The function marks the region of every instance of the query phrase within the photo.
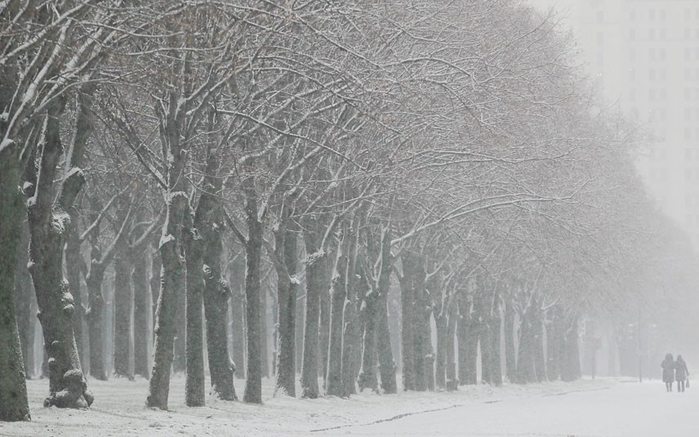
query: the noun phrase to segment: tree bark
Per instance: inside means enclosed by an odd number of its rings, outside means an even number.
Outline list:
[[[233,379],[235,367],[229,356],[227,329],[228,304],[231,294],[230,288],[222,277],[221,260],[223,251],[222,234],[224,227],[222,206],[219,199],[222,193],[222,180],[217,176],[220,163],[220,155],[214,150],[210,150],[204,184],[205,188],[198,205],[195,217],[195,228],[200,231],[203,245],[202,259],[203,263],[199,271],[204,280],[203,299],[206,322],[208,360],[211,379],[212,391],[219,399],[229,401],[237,400]]]
[[[580,378],[582,373],[581,371],[578,338],[578,315],[573,315],[568,322],[568,327],[564,334],[564,354],[563,366],[561,370],[561,379],[564,381],[572,381]]]
[[[0,151],[0,249],[0,299],[0,421],[27,421],[31,419],[27,399],[26,378],[18,329],[15,316],[15,271],[22,233],[23,213],[22,197],[19,188],[19,147],[15,143]]]
[[[319,293],[320,314],[319,317],[319,373],[323,380],[323,387],[327,389],[328,364],[330,337],[331,303],[330,286],[324,286]],[[331,270],[334,265],[334,252],[331,246],[328,251],[326,266],[329,270],[324,274],[324,278],[332,278],[332,272]]]
[[[376,349],[377,329],[377,314],[380,303],[379,294],[373,287],[369,287],[364,298],[363,308],[364,330],[363,340],[362,363],[361,371],[358,378],[358,382],[359,390],[370,389],[378,394],[377,363],[377,353]]]
[[[58,206],[53,207],[54,195],[53,184],[58,163],[63,151],[59,131],[59,119],[66,104],[63,98],[50,109],[45,121],[42,136],[43,143],[40,158],[39,174],[34,195],[28,202],[28,214],[31,239],[30,244],[30,268],[39,307],[39,317],[44,336],[44,345],[49,364],[50,394],[44,405],[73,408],[85,408],[92,404],[93,398],[87,387],[81,368],[73,331],[72,315],[76,311],[68,282],[63,278],[63,250],[69,218],[65,211],[71,207],[84,182],[82,172],[76,169],[70,172],[61,189]]]
[[[276,390],[280,390],[287,395],[295,398],[296,352],[295,348],[297,283],[295,275],[297,267],[297,236],[295,232],[284,229],[276,234],[275,249],[279,258],[279,264],[284,263],[277,268],[278,286],[278,317],[279,325],[278,344],[278,356]],[[294,275],[293,279],[290,275]]]
[[[131,318],[133,298],[131,284],[131,278],[133,270],[133,265],[128,241],[124,238],[120,242],[114,262],[115,277],[114,290],[114,376],[126,378],[132,381],[133,375],[130,368],[131,348]]]
[[[261,312],[261,270],[262,225],[258,218],[258,209],[253,177],[249,176],[244,182],[246,197],[246,213],[248,229],[248,237],[245,245],[246,251],[246,275],[245,286],[247,333],[247,373],[245,390],[243,400],[247,403],[262,403],[261,383],[262,373],[262,359],[263,353],[262,349]]]
[[[261,376],[269,379],[271,371],[269,363],[270,363],[269,333],[268,312],[268,293],[270,292],[267,281],[263,286],[261,282],[260,295],[260,351],[261,357],[260,361],[261,371]]]
[[[185,248],[186,280],[186,362],[185,400],[188,407],[199,407],[205,405],[205,378],[203,348],[203,295],[205,287],[203,273],[203,242],[199,230],[200,220],[193,218],[188,206],[185,216],[183,239]],[[208,213],[202,205],[201,200],[196,212],[203,215]]]
[[[511,302],[505,301],[504,328],[505,354],[506,375],[509,382],[515,382],[517,379],[517,361],[515,345],[515,337],[514,328],[516,311],[515,311]]]
[[[448,306],[447,337],[446,338],[446,389],[449,391],[457,390],[459,383],[456,371],[456,362],[455,337],[458,318],[456,300],[451,300]]]
[[[377,314],[377,339],[379,367],[381,378],[381,384],[384,394],[397,394],[396,365],[393,355],[390,338],[391,339],[388,321],[388,297],[390,282],[390,278],[393,266],[393,258],[391,254],[391,236],[387,229],[384,229],[382,233],[381,248],[381,268],[379,275],[377,286],[379,292]]]
[[[437,389],[442,390],[446,390],[447,380],[446,372],[447,362],[447,352],[448,330],[448,318],[445,311],[444,310],[436,317],[437,344],[435,378],[435,384]]]
[[[318,378],[318,362],[320,299],[320,295],[326,283],[326,255],[320,245],[322,238],[317,228],[319,224],[312,224],[308,221],[309,229],[303,232],[307,255],[306,268],[306,314],[304,335],[302,373],[301,378],[302,398],[316,399],[319,395]]]
[[[84,316],[81,281],[80,282],[81,274],[80,270],[83,260],[80,251],[81,243],[78,228],[78,214],[74,207],[69,211],[70,219],[70,225],[67,230],[66,243],[64,252],[65,256],[66,269],[67,279],[73,291],[74,306],[77,309],[73,315],[73,329],[81,363],[85,363],[88,359],[84,345]]]
[[[358,361],[355,356],[361,356],[361,342],[358,299],[360,282],[358,264],[358,255],[359,235],[357,223],[353,223],[354,227],[349,247],[347,281],[347,299],[344,309],[344,317],[345,321],[343,335],[342,364],[342,380],[344,392],[348,395],[356,394],[356,383],[359,368],[356,364]]]
[[[342,241],[338,244],[334,266],[332,271],[330,292],[331,300],[331,312],[328,359],[326,383],[327,395],[345,397],[349,395],[344,389],[345,387],[342,382],[342,365],[344,313],[347,291],[348,248],[351,238],[346,228],[343,232]]]
[[[160,254],[158,241],[154,241],[151,254],[151,265],[149,281],[152,301],[151,303],[152,317],[152,322],[155,326],[156,318],[156,313],[160,292],[162,263]]]
[[[460,383],[466,385],[473,385],[477,384],[477,351],[478,339],[477,322],[473,320],[471,309],[472,303],[467,299],[465,295],[461,295],[458,304],[459,317],[458,322],[458,329],[459,365],[459,375]]]
[[[402,327],[401,331],[402,333],[402,374],[404,391],[412,391],[416,389],[416,368],[414,348],[415,340],[414,330],[417,318],[414,314],[414,309],[415,293],[413,281],[413,276],[409,274],[405,274],[406,270],[414,267],[407,258],[402,258],[403,274],[399,279],[401,292],[401,307],[402,317],[401,321]]]
[[[166,410],[168,405],[170,374],[174,356],[174,343],[177,332],[177,316],[178,300],[184,299],[185,266],[181,254],[181,247],[183,235],[183,223],[188,201],[185,191],[185,178],[184,173],[187,151],[183,149],[181,143],[181,128],[186,114],[178,104],[179,96],[174,92],[169,92],[168,113],[162,113],[166,108],[158,109],[161,126],[160,138],[163,143],[164,160],[167,164],[166,175],[166,216],[159,247],[162,265],[161,272],[161,285],[156,312],[155,333],[154,360],[146,403],[148,407]]]
[[[134,294],[134,374],[142,377],[148,380],[149,376],[148,362],[149,334],[151,327],[148,322],[148,316],[151,296],[150,298],[148,291],[149,284],[146,259],[146,251],[143,249],[134,262],[134,268],[132,274],[132,279]]]
[[[26,221],[26,210],[22,204],[21,215],[22,219],[16,266],[15,271],[15,301],[17,322],[17,326],[19,333],[25,372],[27,379],[31,379],[33,375],[35,366],[34,347],[34,326],[36,310],[36,306],[34,292],[31,281],[31,277],[27,269],[29,258],[28,248],[29,246],[29,234]]]
[[[246,309],[245,306],[244,285],[245,265],[243,256],[239,255],[234,260],[231,267],[229,283],[231,284],[231,290],[232,296],[231,300],[232,330],[232,348],[234,364],[236,369],[235,374],[236,378],[241,379],[246,379],[246,361],[245,343],[247,336],[247,330],[245,318]]]
[[[89,341],[89,349],[90,375],[94,378],[100,380],[107,380],[104,356],[103,330],[104,318],[103,314],[104,306],[104,298],[102,290],[102,285],[105,267],[100,261],[100,254],[96,239],[91,239],[92,248],[91,253],[91,267],[86,279],[88,291],[88,298],[89,306],[86,316],[86,320],[88,325]]]
[[[501,330],[502,318],[501,318],[499,305],[496,305],[493,310],[493,314],[489,321],[489,328],[491,344],[491,384],[497,386],[501,386],[503,382],[502,376],[501,355]]]

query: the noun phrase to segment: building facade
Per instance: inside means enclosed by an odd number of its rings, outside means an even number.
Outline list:
[[[638,167],[659,207],[691,235],[693,246],[699,249],[699,0],[529,0],[542,11],[554,6],[563,25],[572,28],[592,77],[597,81],[604,98],[609,105],[617,105],[626,116],[641,123],[648,144],[639,151]]]

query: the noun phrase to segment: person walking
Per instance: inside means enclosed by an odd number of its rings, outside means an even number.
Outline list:
[[[672,354],[668,353],[665,358],[661,364],[661,368],[663,369],[662,376],[663,382],[665,382],[667,392],[672,392],[672,387],[674,380],[675,365]]]
[[[684,360],[681,355],[678,355],[675,364],[675,378],[677,382],[677,388],[678,392],[685,392],[685,382],[688,378],[689,373],[686,362]]]

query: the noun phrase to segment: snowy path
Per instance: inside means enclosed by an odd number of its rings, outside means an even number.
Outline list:
[[[363,436],[438,436],[499,437],[664,437],[699,437],[699,390],[695,388],[689,389],[684,393],[666,393],[662,384],[657,381],[642,383],[620,383],[610,388],[588,390],[564,393],[512,398],[469,405],[436,412],[414,415],[372,425],[344,428],[331,431],[313,433],[316,436],[350,435]]]
[[[149,384],[144,380],[88,381],[96,396],[95,404],[89,412],[41,407],[47,388],[47,380],[28,381],[32,423],[0,423],[0,436],[31,437],[39,435],[55,437],[126,437],[219,436],[255,437],[390,436],[535,437],[699,437],[699,384],[683,394],[665,392],[663,383],[656,381],[622,383],[615,379],[582,380],[569,383],[558,382],[541,384],[515,385],[493,388],[486,385],[464,386],[452,393],[412,392],[380,396],[367,392],[344,399],[331,397],[309,400],[273,396],[273,379],[263,379],[263,405],[223,402],[208,397],[206,407],[189,408],[184,405],[184,377],[174,377],[171,386],[170,412],[143,408]],[[235,383],[242,389],[240,380]]]

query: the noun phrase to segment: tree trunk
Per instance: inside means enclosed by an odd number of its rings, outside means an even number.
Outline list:
[[[104,381],[107,377],[105,368],[103,334],[104,318],[103,312],[104,308],[104,298],[102,290],[102,284],[104,276],[104,267],[100,262],[99,248],[93,244],[97,241],[91,240],[93,245],[91,253],[91,267],[86,279],[88,291],[88,297],[89,307],[86,316],[86,320],[88,325],[89,341],[89,348],[90,374],[93,378]]]
[[[358,255],[359,233],[356,228],[358,223],[353,223],[354,228],[349,247],[347,281],[347,300],[344,307],[344,322],[342,357],[342,378],[343,390],[348,396],[356,393],[356,382],[358,375],[358,366],[356,366],[356,355],[361,356],[361,338],[359,328],[358,306],[359,286],[360,282],[358,276],[359,272],[358,265]]]
[[[23,213],[22,197],[19,191],[19,146],[14,144],[0,150],[0,347],[0,421],[27,421],[31,419],[27,399],[26,378],[18,329],[15,316],[15,272],[22,233]]]
[[[207,244],[207,253],[204,260],[211,270],[205,277],[206,285],[204,292],[204,299],[206,319],[208,357],[212,388],[213,392],[222,400],[233,401],[238,399],[235,389],[233,379],[236,368],[229,355],[227,332],[226,327],[227,321],[228,303],[231,293],[229,287],[221,278],[220,263],[216,264],[217,253],[220,249],[220,238],[217,244]]]
[[[303,365],[304,343],[304,336],[306,321],[305,313],[306,303],[305,293],[297,298],[296,307],[296,331],[295,335],[296,341],[296,369],[297,373],[301,370]]]
[[[246,361],[245,343],[247,336],[247,330],[245,318],[246,309],[245,307],[244,284],[244,274],[245,270],[244,257],[238,256],[233,263],[230,273],[230,280],[232,297],[231,299],[232,329],[232,345],[233,359],[235,367],[235,376],[239,379],[246,379]]]
[[[317,229],[310,229],[303,232],[307,256],[306,267],[306,307],[301,384],[303,398],[315,399],[319,396],[318,379],[318,356],[320,301],[320,296],[326,283],[326,255],[320,245],[322,238]]]
[[[428,373],[433,375],[433,371],[429,373],[427,367],[430,363],[431,350],[430,335],[430,319],[431,309],[426,295],[425,284],[426,274],[421,258],[410,254],[404,254],[402,258],[403,264],[403,281],[401,285],[401,292],[404,292],[403,282],[405,282],[406,298],[410,301],[404,303],[403,308],[408,308],[409,320],[408,327],[405,320],[403,322],[404,336],[412,338],[412,342],[405,342],[403,347],[404,359],[409,358],[412,363],[412,370],[404,364],[404,380],[412,379],[413,383],[412,390],[425,391],[428,387]],[[406,381],[406,390],[410,389]],[[407,371],[413,375],[406,375]]]
[[[364,298],[363,311],[364,327],[362,362],[361,371],[358,378],[358,382],[359,390],[370,389],[375,392],[378,392],[378,383],[376,371],[377,353],[376,349],[377,329],[377,314],[380,303],[379,295],[376,289],[369,288]]]
[[[457,308],[456,301],[452,300],[449,304],[448,313],[446,344],[446,389],[449,391],[457,390],[459,383],[456,372],[456,362],[455,337],[458,317],[457,316]]]
[[[179,286],[182,290],[182,294],[177,302],[175,323],[176,325],[176,332],[174,341],[173,358],[172,370],[176,373],[183,373],[187,371],[186,364],[186,281],[186,271],[180,279],[183,283]]]
[[[478,337],[477,322],[473,320],[471,312],[471,304],[464,295],[459,300],[459,305],[458,336],[460,360],[459,365],[459,377],[461,384],[469,385],[473,385],[477,384],[477,355]]]
[[[163,144],[164,160],[167,164],[166,216],[159,245],[162,266],[161,271],[161,285],[156,312],[155,331],[154,360],[146,403],[148,407],[166,410],[168,405],[170,374],[174,356],[174,343],[177,332],[178,301],[184,299],[185,268],[181,253],[184,217],[188,201],[185,191],[185,179],[184,172],[187,154],[181,144],[181,129],[185,114],[177,103],[179,96],[172,91],[169,95],[167,114],[162,112],[166,109],[155,106],[162,124],[160,139]]]
[[[553,381],[557,380],[561,378],[561,371],[563,363],[565,346],[564,339],[564,321],[562,316],[560,307],[555,306],[548,311],[551,320],[546,329],[547,337],[547,368],[549,379]]]
[[[21,214],[22,218],[20,243],[18,247],[18,251],[15,272],[15,299],[17,323],[24,362],[24,367],[27,379],[31,379],[33,375],[35,366],[34,351],[34,336],[35,306],[36,306],[34,292],[27,266],[29,259],[28,246],[29,248],[29,234],[26,221],[26,210],[22,204]],[[0,247],[10,247],[8,246],[0,245]]]
[[[327,383],[327,395],[346,397],[350,394],[345,392],[342,380],[342,364],[344,315],[344,311],[347,294],[347,276],[349,243],[352,239],[345,229],[342,241],[338,244],[336,256],[331,278],[331,286],[330,290],[331,302],[331,314],[328,359],[326,383]]]
[[[396,367],[393,355],[390,338],[390,333],[388,321],[388,296],[390,284],[390,280],[393,264],[393,259],[391,253],[391,236],[387,229],[382,231],[381,250],[381,267],[377,284],[379,293],[377,313],[375,317],[377,318],[377,339],[379,367],[381,378],[381,384],[384,394],[397,394]]]
[[[161,283],[161,277],[162,263],[159,248],[159,243],[153,245],[153,249],[151,253],[151,266],[149,282],[150,284],[151,296],[152,322],[155,326],[156,318],[156,312],[160,293]]]
[[[148,358],[148,334],[151,329],[148,322],[148,315],[150,303],[150,297],[148,291],[147,260],[145,251],[141,251],[134,263],[134,268],[132,274],[132,279],[134,294],[134,374],[149,379]]]
[[[493,385],[493,371],[492,367],[493,359],[492,342],[490,321],[486,319],[481,323],[479,340],[481,363],[481,368],[482,372],[481,377],[482,382]]]
[[[80,284],[81,273],[80,271],[83,260],[80,251],[81,243],[78,230],[78,212],[72,207],[69,216],[70,214],[70,225],[67,229],[65,251],[64,249],[67,278],[73,292],[74,305],[76,310],[73,316],[73,329],[81,363],[87,362],[86,350],[83,340],[84,334],[83,322],[84,324],[82,290]]]
[[[44,403],[48,406],[55,405],[59,407],[80,408],[89,407],[94,399],[88,389],[81,368],[73,328],[72,316],[75,311],[74,303],[68,283],[63,276],[63,250],[69,218],[64,211],[70,208],[84,182],[81,170],[71,171],[64,181],[59,198],[59,207],[54,209],[54,198],[53,182],[56,178],[56,169],[63,150],[59,133],[59,119],[65,105],[63,101],[54,104],[46,119],[42,136],[43,147],[40,156],[40,169],[34,196],[28,201],[28,214],[31,239],[30,246],[30,268],[39,307],[39,319],[43,329],[45,351],[48,358],[50,384],[50,396]]]
[[[536,355],[538,351],[537,343],[538,337],[536,325],[537,321],[534,312],[535,312],[533,302],[524,312],[520,318],[520,336],[517,369],[517,382],[521,384],[529,383],[537,381],[537,359]]]
[[[501,355],[501,329],[502,319],[501,319],[499,306],[496,306],[489,321],[489,328],[491,344],[490,351],[491,349],[491,384],[497,386],[501,386],[503,382],[502,376]]]
[[[297,267],[297,236],[295,232],[287,230],[283,230],[277,233],[275,248],[277,250],[280,261],[284,263],[284,269],[277,269],[278,285],[278,318],[279,324],[278,345],[278,362],[277,369],[276,390],[280,390],[286,395],[295,397],[296,353],[295,349],[296,319],[297,280],[295,275]]]
[[[403,262],[403,275],[400,279],[402,320],[402,338],[402,374],[404,391],[416,390],[416,368],[414,348],[415,340],[414,328],[417,322],[417,318],[414,313],[414,308],[415,294],[413,280],[413,276],[409,274],[405,274],[406,270],[414,268],[408,259],[404,257]]]
[[[222,192],[222,180],[216,176],[218,172],[220,157],[213,149],[209,155],[205,183],[205,189],[200,199],[195,218],[195,227],[201,232],[203,247],[202,259],[203,263],[199,272],[203,272],[204,286],[203,291],[204,307],[206,319],[206,333],[209,368],[213,393],[221,400],[230,401],[237,400],[233,379],[235,367],[229,356],[227,325],[228,304],[231,294],[229,285],[223,280],[221,268],[221,260],[223,251],[222,234],[224,227],[221,204],[219,198]],[[202,369],[201,377],[205,376]]]
[[[534,340],[534,359],[537,383],[548,380],[545,358],[544,345],[544,321],[542,315],[542,311],[537,302],[533,316]]]
[[[189,207],[185,213],[185,224],[183,239],[185,248],[186,280],[186,362],[185,400],[188,407],[199,407],[205,405],[205,376],[203,350],[203,295],[205,287],[203,273],[203,242],[199,230],[199,220],[192,217]],[[202,207],[201,202],[197,210],[197,214],[201,214],[200,209]]]
[[[263,288],[261,283],[260,294],[260,351],[261,357],[260,361],[261,369],[261,376],[269,379],[271,371],[269,363],[270,363],[269,333],[268,312],[268,292],[269,294],[268,282],[265,283]]]
[[[564,334],[564,343],[565,353],[563,362],[563,366],[561,370],[561,379],[564,381],[572,381],[580,378],[582,373],[581,371],[579,351],[578,336],[578,316],[574,315],[569,322],[568,327]]]
[[[506,375],[509,382],[513,382],[517,381],[517,364],[515,344],[515,335],[514,328],[516,311],[514,309],[512,303],[505,301],[504,329]]]
[[[446,389],[447,378],[446,374],[447,360],[448,323],[448,319],[446,313],[443,309],[440,315],[436,319],[437,343],[435,378],[435,384],[437,389],[442,390]]]
[[[131,345],[131,319],[133,296],[132,297],[131,278],[133,267],[128,241],[123,238],[114,261],[115,278],[114,289],[114,376],[119,377],[123,377],[132,380],[133,376],[130,369]]]
[[[328,363],[330,336],[331,302],[330,287],[324,285],[319,294],[320,311],[319,320],[319,372],[323,379],[323,387],[327,389]],[[324,264],[334,266],[334,254],[332,250],[328,250],[327,262]],[[324,276],[325,278],[332,277],[332,271],[327,271]]]
[[[262,225],[258,218],[257,200],[252,175],[244,181],[246,196],[246,212],[248,228],[248,238],[246,244],[246,274],[245,287],[247,331],[247,376],[243,401],[247,403],[262,403],[261,383],[262,373],[262,355],[267,351],[262,351],[261,300],[261,270]]]

